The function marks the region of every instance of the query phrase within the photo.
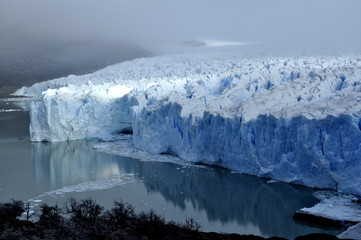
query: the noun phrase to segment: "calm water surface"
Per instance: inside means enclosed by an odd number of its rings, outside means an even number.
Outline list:
[[[337,234],[340,230],[332,229],[324,229],[294,221],[292,217],[294,212],[299,208],[311,206],[318,201],[312,196],[313,190],[306,188],[278,182],[271,183],[256,177],[235,173],[225,170],[193,166],[184,166],[172,163],[154,162],[145,162],[130,158],[110,155],[96,151],[91,147],[97,142],[85,141],[78,141],[55,143],[30,143],[28,129],[29,121],[28,113],[23,111],[6,112],[2,111],[0,115],[0,201],[5,202],[13,198],[24,201],[32,199],[32,204],[43,202],[62,205],[65,200],[71,197],[82,199],[91,197],[106,208],[111,207],[114,200],[122,200],[135,206],[136,211],[145,211],[152,209],[169,220],[183,222],[188,217],[193,217],[201,224],[204,231],[228,232],[266,236],[279,236],[292,239],[296,236],[316,232],[323,232],[333,234]],[[16,109],[16,103],[0,101],[0,109]]]

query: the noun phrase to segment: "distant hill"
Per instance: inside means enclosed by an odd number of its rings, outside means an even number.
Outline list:
[[[14,40],[0,39],[0,96],[9,93],[22,86],[29,86],[35,83],[60,77],[72,74],[77,75],[90,73],[110,65],[127,60],[143,57],[150,56],[149,52],[133,44],[108,42],[76,41],[70,41],[38,39],[18,39]]]

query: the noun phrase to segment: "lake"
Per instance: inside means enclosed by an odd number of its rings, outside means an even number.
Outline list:
[[[296,236],[315,232],[333,234],[337,234],[342,230],[325,228],[296,221],[292,218],[295,211],[303,207],[309,207],[318,202],[313,196],[314,189],[264,179],[216,168],[163,161],[143,161],[133,158],[107,154],[93,149],[97,141],[78,141],[54,143],[31,143],[29,136],[29,117],[28,112],[20,110],[19,105],[27,102],[15,99],[0,99],[0,203],[13,199],[25,201],[30,200],[32,207],[44,203],[62,205],[70,197],[83,199],[91,197],[106,208],[111,208],[114,200],[120,200],[132,204],[136,211],[147,211],[152,209],[167,220],[182,222],[188,217],[192,217],[201,224],[203,231],[209,231],[260,235],[264,237],[277,236],[292,239]]]

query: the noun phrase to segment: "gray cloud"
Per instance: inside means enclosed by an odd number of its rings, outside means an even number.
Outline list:
[[[359,47],[361,40],[361,1],[355,0],[227,0],[84,0],[0,0],[0,32],[4,37],[18,36],[23,34],[44,37],[48,36],[66,39],[84,39],[133,41],[145,45],[159,45],[169,42],[177,42],[192,39],[212,39],[234,41],[252,41],[278,43],[282,46],[288,45],[298,47],[311,45],[340,47],[342,46]]]

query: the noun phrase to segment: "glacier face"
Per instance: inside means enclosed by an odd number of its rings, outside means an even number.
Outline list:
[[[223,54],[209,54],[166,56],[137,60],[114,65],[90,75],[57,79],[18,90],[16,95],[41,96],[42,100],[31,105],[30,113],[31,121],[30,131],[32,141],[60,141],[90,138],[112,139],[113,134],[132,129],[134,146],[150,152],[175,154],[188,161],[217,165],[241,172],[321,188],[329,188],[361,195],[361,145],[361,57],[356,55],[332,57],[324,56],[289,58],[245,58],[240,54]]]
[[[271,115],[260,115],[255,119],[245,123],[239,118],[232,119],[206,113],[200,118],[194,121],[190,118],[181,118],[181,107],[177,104],[169,104],[154,111],[143,111],[133,122],[133,141],[135,146],[150,152],[175,154],[184,159],[194,162],[216,165],[249,174],[305,185],[310,187],[335,189],[345,192],[360,194],[361,168],[360,162],[361,156],[361,132],[358,125],[359,118],[347,115],[342,115],[338,117],[330,116],[320,120],[316,119],[308,119],[303,116],[299,116],[289,119],[277,118]]]
[[[90,82],[80,86],[71,85],[57,89],[48,89],[43,93],[41,101],[35,101],[30,104],[30,136],[32,141],[49,141],[54,142],[72,140],[99,138],[105,140],[111,139],[113,134],[119,133],[120,129],[127,130],[131,129],[132,110],[129,108],[137,103],[135,98],[128,98],[127,94],[133,89],[129,86],[108,84],[98,85],[94,85]],[[125,96],[120,99],[119,96]]]

